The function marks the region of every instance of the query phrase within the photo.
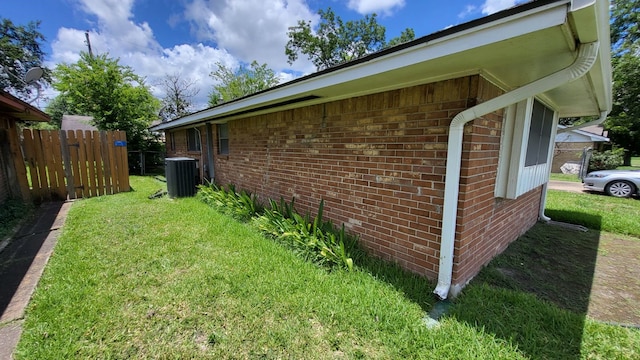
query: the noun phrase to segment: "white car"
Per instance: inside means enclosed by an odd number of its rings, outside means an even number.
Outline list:
[[[633,195],[640,195],[640,170],[603,170],[588,173],[583,179],[582,178],[584,190],[602,192],[615,197],[629,197]]]

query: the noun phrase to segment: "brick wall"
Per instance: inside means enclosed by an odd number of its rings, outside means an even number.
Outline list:
[[[457,221],[453,276],[454,284],[462,285],[472,278],[478,271],[496,255],[500,253],[514,240],[536,223],[538,216],[541,192],[540,188],[531,191],[515,200],[494,198],[494,193],[499,157],[503,110],[473,121],[465,127],[461,171],[458,217]],[[478,92],[478,102],[482,102],[500,95],[503,91],[485,81],[480,81]]]
[[[166,157],[186,157],[193,158],[198,160],[198,170],[201,178],[207,177],[208,174],[205,174],[205,168],[204,164],[205,160],[203,154],[206,154],[206,128],[204,125],[196,128],[200,131],[201,145],[201,151],[192,151],[188,150],[187,139],[187,129],[181,129],[168,132],[165,137],[166,145]],[[173,148],[172,145],[172,140],[173,142]]]
[[[240,189],[246,189],[256,193],[263,199],[296,198],[296,208],[300,213],[315,212],[321,199],[325,199],[325,215],[338,224],[344,223],[349,230],[360,235],[361,242],[375,255],[398,263],[406,269],[433,279],[437,276],[446,162],[448,127],[453,116],[476,103],[499,95],[500,91],[478,76],[473,76],[305,107],[231,121],[229,125],[229,155],[215,157],[216,181],[221,184],[233,183]],[[483,264],[537,220],[539,192],[535,190],[515,201],[496,200],[493,196],[499,148],[502,112],[475,121],[466,128],[463,165],[460,202],[458,233],[454,282],[462,283],[475,274]]]

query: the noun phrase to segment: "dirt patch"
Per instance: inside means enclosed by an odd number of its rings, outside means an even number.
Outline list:
[[[538,224],[523,236],[511,245],[503,254],[492,261],[478,276],[477,280],[496,286],[531,293],[542,299],[552,302],[561,307],[603,322],[640,326],[640,239],[591,230],[584,232],[546,224]]]
[[[601,321],[640,326],[640,241],[635,239],[623,238],[611,234],[601,233],[597,259],[587,315]]]

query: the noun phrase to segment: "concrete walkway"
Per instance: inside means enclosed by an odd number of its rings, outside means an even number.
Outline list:
[[[24,312],[52,253],[72,202],[56,202],[43,204],[31,219],[25,223],[13,237],[0,243],[0,282],[2,286],[0,290],[0,360],[11,359],[21,334]]]
[[[548,189],[565,191],[581,193],[583,192],[583,184],[579,182],[561,181],[550,180],[548,184]]]

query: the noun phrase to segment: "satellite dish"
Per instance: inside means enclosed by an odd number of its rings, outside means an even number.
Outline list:
[[[29,69],[25,75],[25,79],[24,79],[27,84],[31,84],[39,80],[43,75],[43,69],[40,67],[34,67]]]

